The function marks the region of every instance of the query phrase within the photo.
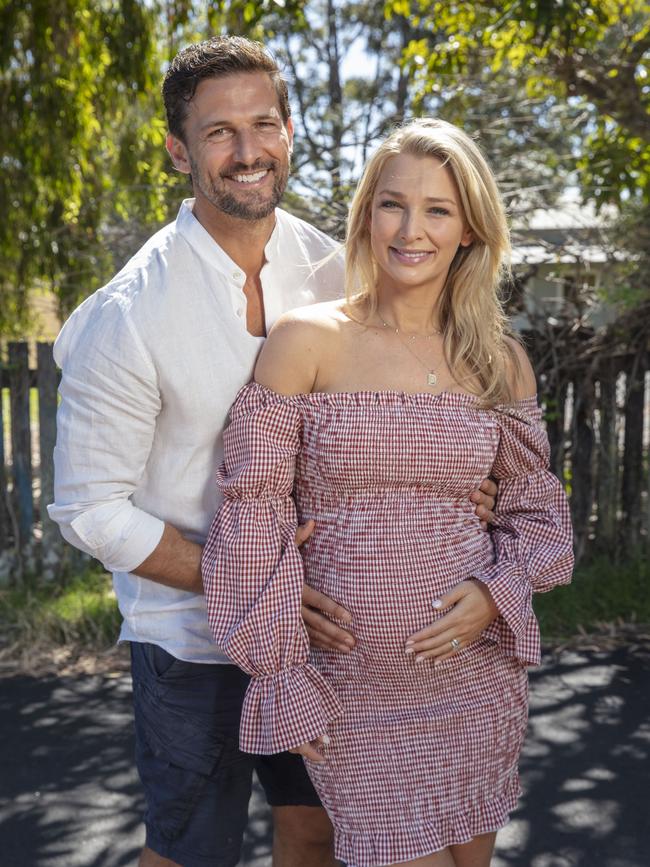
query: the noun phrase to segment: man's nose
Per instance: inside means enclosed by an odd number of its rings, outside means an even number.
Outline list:
[[[235,146],[233,155],[236,161],[248,165],[252,165],[260,156],[260,148],[256,137],[253,131],[246,129],[238,131],[235,137]]]

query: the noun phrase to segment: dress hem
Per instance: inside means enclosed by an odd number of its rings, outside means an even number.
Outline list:
[[[515,809],[521,790],[518,775],[514,775],[507,788],[501,796],[475,806],[465,812],[446,817],[431,818],[430,824],[384,831],[376,835],[336,833],[335,856],[344,862],[347,867],[378,867],[410,861],[427,856],[451,846],[466,843],[480,835],[497,831],[507,824],[510,813]]]

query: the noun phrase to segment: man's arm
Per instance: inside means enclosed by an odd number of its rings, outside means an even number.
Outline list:
[[[49,508],[50,516],[58,523],[65,540],[101,561],[109,571],[134,572],[166,585],[193,592],[202,592],[199,569],[201,547],[185,539],[178,530],[133,503],[132,497],[146,470],[161,404],[157,373],[133,326],[117,302],[104,296],[90,300],[68,320],[55,346],[55,359],[62,369],[55,455],[55,502]]]
[[[194,593],[203,593],[203,585],[200,566],[203,547],[184,538],[178,530],[169,523],[165,523],[162,537],[153,552],[138,566],[132,570],[135,574],[164,585]]]

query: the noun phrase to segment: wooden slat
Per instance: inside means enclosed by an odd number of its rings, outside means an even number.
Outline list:
[[[8,346],[8,359],[10,394],[13,493],[12,502],[16,518],[19,546],[21,550],[31,541],[34,516],[32,485],[29,390],[28,348],[26,343],[11,342]]]
[[[53,454],[56,438],[56,422],[58,371],[52,355],[52,343],[38,343],[37,350],[39,423],[40,477],[40,518],[42,525],[42,575],[45,581],[54,579],[60,570],[62,551],[62,540],[58,527],[48,516],[47,505],[54,500],[54,475]]]
[[[581,559],[586,549],[590,528],[590,522],[593,506],[593,456],[594,434],[593,430],[594,384],[590,377],[586,377],[579,383],[574,383],[574,414],[572,426],[572,448],[571,452],[572,476],[571,510],[574,528],[574,539],[576,559]]]
[[[641,540],[642,514],[642,492],[644,485],[643,458],[643,434],[645,383],[645,369],[642,359],[638,356],[629,359],[626,369],[627,378],[626,391],[624,448],[621,505],[623,515],[621,526],[622,553],[624,557],[639,549]]]
[[[4,439],[5,422],[4,419],[4,403],[2,390],[0,387],[0,554],[6,550],[10,545],[9,520],[7,505],[9,493],[8,491],[7,476],[5,468],[6,462]]]
[[[599,404],[599,443],[596,466],[597,516],[596,542],[599,549],[611,553],[617,549],[617,520],[619,497],[620,463],[617,430],[617,378],[620,367],[615,359],[607,359],[601,363],[599,378],[600,387]]]

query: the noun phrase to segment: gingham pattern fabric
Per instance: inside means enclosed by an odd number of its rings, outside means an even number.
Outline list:
[[[252,675],[243,710],[239,743],[249,752],[279,751],[328,732],[325,764],[305,763],[336,830],[336,855],[350,867],[369,867],[414,859],[502,826],[519,793],[517,762],[527,720],[526,663],[539,661],[539,635],[530,603],[532,589],[545,589],[571,579],[572,541],[567,505],[559,481],[547,471],[548,446],[534,399],[496,410],[482,410],[474,397],[457,393],[425,394],[374,392],[281,396],[254,383],[240,391],[225,436],[225,461],[217,476],[226,498],[213,524],[202,560],[208,613],[215,640],[237,664]],[[418,663],[403,651],[406,638],[443,614],[431,607],[432,601],[468,576],[487,582],[501,614],[480,639],[442,663]],[[357,647],[346,655],[309,648],[299,612],[302,580],[341,602],[352,614]],[[472,490],[491,472],[500,480],[497,525],[491,534],[482,530],[468,498]],[[315,518],[317,530],[299,552],[293,540],[297,522]]]

